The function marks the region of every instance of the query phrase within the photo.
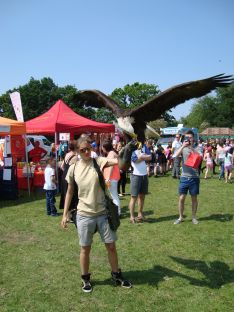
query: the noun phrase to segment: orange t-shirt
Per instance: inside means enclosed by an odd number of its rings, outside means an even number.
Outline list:
[[[110,181],[111,180],[117,180],[117,182],[120,178],[120,171],[118,166],[116,163],[116,165],[105,168],[104,169],[104,177],[107,181],[108,177]],[[110,151],[108,154],[107,158],[117,158],[117,154],[113,151]],[[111,175],[110,175],[110,171],[112,170]],[[110,176],[110,178],[109,178],[109,174]]]

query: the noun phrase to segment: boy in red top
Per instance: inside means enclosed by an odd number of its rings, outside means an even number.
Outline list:
[[[44,149],[40,147],[40,145],[39,141],[35,141],[34,144],[34,149],[32,149],[29,153],[29,157],[32,162],[37,163],[47,154],[47,151]]]

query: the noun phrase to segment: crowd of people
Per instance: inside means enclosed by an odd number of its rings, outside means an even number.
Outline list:
[[[219,180],[224,179],[225,183],[231,182],[232,173],[233,157],[234,139],[208,139],[203,141],[201,140],[192,144],[197,147],[197,151],[201,154],[203,158],[203,162],[199,169],[199,175],[204,173],[204,178],[206,179],[212,177],[216,174],[219,174]],[[161,175],[166,175],[170,170],[173,178],[180,178],[181,170],[182,170],[181,155],[177,156],[176,153],[178,149],[182,146],[183,137],[177,133],[173,141],[168,143],[168,145],[165,149],[159,144],[154,143],[153,140],[147,140],[146,144],[150,151],[152,155],[152,159],[147,165],[147,172],[149,177],[153,176],[157,177]]]
[[[90,252],[94,233],[98,231],[106,248],[111,269],[111,276],[115,283],[129,289],[133,285],[124,278],[118,263],[118,257],[115,242],[117,238],[116,233],[110,229],[105,211],[105,197],[95,167],[95,161],[103,173],[106,185],[114,202],[118,207],[119,216],[121,213],[121,197],[126,195],[127,174],[130,174],[130,184],[129,219],[132,224],[144,222],[144,204],[145,196],[148,192],[149,176],[162,177],[169,173],[173,179],[179,179],[179,185],[178,189],[179,197],[178,205],[179,217],[173,224],[180,224],[183,220],[184,207],[186,195],[190,192],[192,208],[192,221],[195,225],[199,223],[196,216],[198,204],[197,196],[199,195],[200,178],[203,173],[205,179],[216,174],[227,183],[231,182],[234,159],[233,149],[234,145],[234,140],[211,140],[195,142],[193,132],[189,130],[183,136],[176,134],[174,140],[164,149],[160,144],[156,144],[152,139],[148,140],[131,154],[131,166],[128,172],[120,170],[118,166],[118,155],[124,147],[124,142],[117,142],[108,137],[101,142],[83,133],[77,141],[71,141],[60,162],[60,194],[60,209],[64,209],[61,224],[64,229],[71,220],[71,212],[77,208],[76,223],[80,245],[80,265],[83,292],[92,292],[92,287],[89,270]],[[55,204],[55,193],[56,185],[54,160],[50,157],[45,172],[46,208],[47,215],[58,216]],[[204,158],[199,167],[195,168],[187,165],[187,160],[193,151]],[[138,210],[136,215],[135,210],[136,203]]]

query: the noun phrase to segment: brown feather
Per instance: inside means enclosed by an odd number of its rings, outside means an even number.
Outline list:
[[[85,90],[76,94],[74,98],[74,102],[81,103],[81,105],[84,105],[98,108],[103,107],[110,109],[114,114],[118,117],[122,116],[124,112],[115,101],[100,91],[96,90]]]
[[[198,98],[205,95],[215,89],[219,87],[226,87],[234,82],[233,77],[231,76],[225,76],[222,74],[201,80],[193,81],[174,86],[162,92],[158,95],[147,101],[144,104],[133,109],[128,114],[135,119],[135,123],[138,123],[138,121],[143,120],[146,122],[152,121],[161,118],[162,114],[178,105],[183,103],[188,100],[194,98]]]

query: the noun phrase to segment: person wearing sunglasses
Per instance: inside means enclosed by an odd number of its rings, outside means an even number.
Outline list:
[[[66,196],[63,217],[61,223],[62,228],[67,228],[68,216],[68,209],[74,190],[74,182],[78,187],[78,195],[79,201],[77,207],[77,216],[76,220],[79,238],[80,248],[80,265],[82,284],[82,290],[87,293],[92,291],[89,268],[91,247],[93,240],[93,236],[97,230],[99,233],[101,238],[107,250],[108,258],[111,268],[111,276],[116,285],[119,285],[125,288],[131,288],[131,283],[124,278],[118,264],[118,259],[115,241],[118,239],[116,233],[110,229],[105,209],[105,199],[104,192],[100,184],[98,174],[94,166],[94,162],[91,156],[91,143],[88,137],[81,137],[77,143],[77,149],[81,159],[74,165],[70,166],[66,179],[68,183],[67,195]],[[97,157],[95,161],[102,171],[106,167],[113,166],[119,163],[117,158],[113,159],[102,157]]]

